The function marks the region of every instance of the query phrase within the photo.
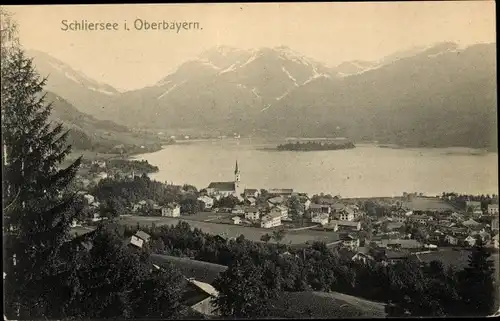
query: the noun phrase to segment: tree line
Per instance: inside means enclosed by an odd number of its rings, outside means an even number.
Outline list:
[[[489,252],[479,243],[470,254],[469,266],[462,270],[450,268],[446,269],[441,262],[437,261],[425,264],[410,260],[387,265],[382,262],[372,262],[368,264],[353,260],[339,249],[330,249],[322,242],[315,242],[311,246],[299,249],[283,244],[256,243],[246,240],[243,235],[233,240],[205,233],[196,228],[192,230],[186,222],[181,222],[175,226],[143,227],[152,237],[151,250],[156,253],[183,257],[228,266],[229,270],[221,275],[214,285],[222,294],[216,305],[220,312],[228,316],[249,317],[265,316],[270,308],[267,298],[276,296],[278,292],[295,291],[335,291],[391,304],[388,312],[393,316],[459,316],[486,315],[492,312],[494,301],[494,270]],[[133,234],[137,228],[129,228],[128,235]],[[481,291],[475,284],[481,285]],[[241,284],[248,284],[244,289]]]
[[[350,149],[355,148],[355,145],[351,142],[340,143],[336,142],[332,143],[314,142],[305,142],[303,143],[299,142],[294,143],[289,143],[281,144],[277,146],[277,150],[284,151],[284,150],[291,151],[314,151],[329,150],[333,150]]]

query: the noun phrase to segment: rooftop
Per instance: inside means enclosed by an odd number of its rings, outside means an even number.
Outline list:
[[[293,193],[293,189],[280,189],[272,188],[274,189],[270,189],[267,191],[271,194],[291,194]]]
[[[329,225],[333,226],[337,225],[342,226],[357,227],[360,222],[349,221],[337,220],[334,220],[330,221]]]
[[[329,205],[323,204],[311,203],[313,204],[310,204],[309,208],[312,209],[318,209],[329,208]]]
[[[211,182],[208,187],[208,188],[215,189],[219,191],[231,191],[231,192],[236,190],[234,182]]]
[[[263,221],[275,219],[273,218],[280,218],[281,216],[282,215],[278,212],[271,212],[263,217],[262,218]]]
[[[140,238],[144,240],[144,241],[148,241],[151,237],[150,235],[144,232],[139,230],[139,231],[136,232],[135,235]]]
[[[183,275],[188,278],[193,278],[199,281],[204,282],[210,284],[216,279],[219,274],[227,270],[226,266],[211,263],[184,258],[163,255],[155,254],[151,254],[151,260],[156,264],[162,266],[169,263],[173,265],[180,270]]]

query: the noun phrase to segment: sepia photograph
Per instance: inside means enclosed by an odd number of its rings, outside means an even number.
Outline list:
[[[392,1],[380,2],[125,4],[61,5],[0,5],[3,301],[4,320],[90,320],[329,319],[451,317],[500,317],[500,290],[496,30],[495,1]]]

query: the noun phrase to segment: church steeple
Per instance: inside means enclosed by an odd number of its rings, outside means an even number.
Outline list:
[[[240,173],[238,165],[238,163],[236,160],[235,171],[234,170],[235,178],[235,182],[238,183],[240,182]]]

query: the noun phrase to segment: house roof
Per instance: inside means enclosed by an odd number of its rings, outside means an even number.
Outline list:
[[[245,189],[244,191],[245,195],[247,193],[249,193],[253,194],[259,191],[256,189]]]
[[[318,203],[321,204],[334,205],[332,204],[338,203],[338,200],[331,198],[325,197],[322,197],[318,198]]]
[[[144,240],[144,241],[148,241],[151,237],[150,235],[144,232],[139,230],[139,231],[136,232],[135,235],[140,238]]]
[[[342,203],[336,202],[332,204],[331,207],[332,209],[336,210],[340,210],[346,207],[346,205]]]
[[[279,204],[284,202],[284,198],[281,196],[275,196],[277,197],[273,197],[267,200],[269,202],[273,204]]]
[[[218,296],[218,291],[211,285],[207,283],[195,280],[196,279],[188,279],[188,283],[189,282],[202,290],[211,296],[216,297]]]
[[[329,219],[329,214],[327,213],[321,213],[317,215],[313,218],[328,219]]]
[[[375,259],[370,255],[365,253],[360,252],[356,252],[358,253],[355,253],[351,259],[354,259],[356,257],[365,257],[371,260]]]
[[[247,207],[245,210],[246,213],[258,213],[259,211],[259,209],[255,207]]]
[[[391,230],[392,229],[398,229],[402,227],[403,225],[404,227],[404,223],[396,222],[390,222],[392,223],[388,223],[387,228]]]
[[[328,208],[331,206],[323,204],[311,203],[313,204],[310,204],[309,208],[312,209],[319,209]]]
[[[151,258],[152,262],[158,265],[163,266],[169,263],[173,265],[180,270],[183,275],[188,278],[193,278],[199,281],[210,284],[216,279],[219,274],[227,270],[226,266],[211,263],[189,259],[190,258],[182,258],[176,257],[157,254],[151,254]]]
[[[233,222],[234,221],[240,220],[242,219],[238,216],[234,216],[236,217],[232,217]]]
[[[281,217],[281,214],[278,212],[271,212],[268,214],[263,217],[262,216],[262,221],[266,221],[271,220],[275,218]]]
[[[356,212],[351,208],[346,206],[346,207],[343,208],[342,211],[347,212],[349,214],[353,214]]]
[[[473,226],[480,225],[480,223],[472,219],[470,219],[461,223],[463,224],[461,225],[468,226]]]
[[[235,186],[235,182],[211,182],[207,188],[210,188],[215,189],[219,191],[234,191],[236,190]]]
[[[291,194],[293,193],[293,189],[270,189],[268,192],[271,194]]]
[[[400,259],[409,258],[410,256],[410,254],[408,252],[404,251],[386,251],[385,253],[385,257],[388,259]]]
[[[331,220],[330,223],[331,226],[339,225],[340,226],[357,227],[360,222],[349,221],[337,220]]]
[[[304,291],[302,292],[282,292],[276,298],[272,300],[270,317],[289,318],[383,318],[386,316],[384,303],[370,301],[357,297],[335,292],[314,292]]]
[[[213,201],[213,199],[211,197],[204,195],[199,197],[198,196],[198,200],[203,201],[205,201],[210,202],[208,201]]]
[[[382,239],[379,243],[386,246],[391,245],[401,245],[402,248],[411,248],[420,247],[421,243],[416,240],[412,239]]]

